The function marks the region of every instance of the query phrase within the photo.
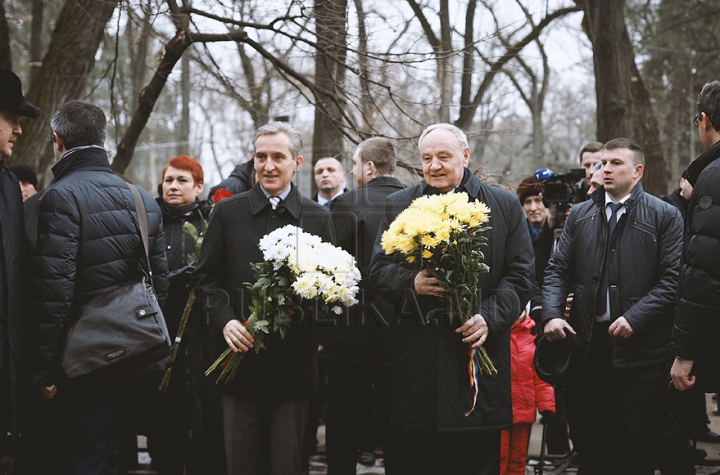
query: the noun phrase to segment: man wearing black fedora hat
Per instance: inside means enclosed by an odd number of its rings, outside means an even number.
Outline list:
[[[19,122],[21,116],[36,118],[39,114],[39,109],[24,99],[21,88],[21,82],[17,75],[8,70],[0,69],[0,152],[0,230],[2,237],[0,241],[0,273],[3,277],[3,282],[0,286],[0,460],[6,455],[12,454],[11,449],[19,434],[21,388],[22,374],[24,369],[22,344],[24,340],[22,333],[22,290],[23,222],[22,200],[18,179],[9,170],[5,160],[12,155],[14,143],[22,132]]]

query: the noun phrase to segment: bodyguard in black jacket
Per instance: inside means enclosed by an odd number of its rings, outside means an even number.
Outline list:
[[[132,194],[126,183],[111,171],[106,152],[102,147],[105,137],[105,115],[97,106],[74,100],[62,106],[51,120],[55,152],[59,160],[53,168],[55,182],[43,195],[40,205],[37,244],[34,261],[35,308],[31,341],[35,350],[33,382],[47,399],[60,395],[67,418],[67,439],[71,473],[84,475],[117,473],[119,410],[127,387],[121,384],[104,385],[66,383],[60,365],[63,341],[67,327],[78,316],[82,306],[94,297],[112,291],[125,284],[140,281],[146,266],[145,253],[141,238]],[[167,294],[167,267],[160,209],[148,193],[140,190],[147,212],[150,262],[154,287],[161,303]]]
[[[568,413],[573,412],[581,431],[581,469],[584,473],[653,474],[656,462],[662,470],[681,459],[666,448],[659,436],[667,411],[667,373],[670,361],[669,347],[681,246],[682,220],[677,209],[644,192],[640,183],[644,166],[643,152],[638,145],[627,139],[615,139],[604,145],[602,152],[604,187],[597,190],[589,200],[573,207],[545,274],[542,318],[546,336],[553,342],[567,337],[565,332],[576,333],[588,347],[587,355],[580,355],[573,377],[566,381]],[[566,298],[569,292],[575,293],[569,320],[563,319]]]

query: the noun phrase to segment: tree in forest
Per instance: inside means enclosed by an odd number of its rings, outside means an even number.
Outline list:
[[[717,26],[720,21],[720,4],[704,0],[696,0],[681,2],[663,0],[656,6],[643,4],[642,18],[648,18],[648,23],[640,26],[645,33],[640,42],[640,52],[647,58],[643,62],[642,73],[651,92],[654,107],[660,123],[664,151],[668,161],[668,180],[671,188],[676,188],[680,176],[685,167],[704,149],[699,142],[698,134],[691,121],[697,112],[696,100],[701,87],[706,82],[720,78],[720,59],[716,46],[720,40],[720,33]]]
[[[67,0],[62,8],[36,80],[30,85],[27,95],[27,99],[38,106],[42,112],[36,120],[22,122],[24,132],[23,139],[18,142],[13,158],[31,165],[41,175],[52,160],[52,152],[47,143],[50,119],[52,115],[62,103],[79,98],[84,90],[86,78],[94,66],[96,53],[104,34],[105,28],[119,2],[115,0],[98,1],[94,0]]]
[[[617,137],[629,137],[641,145],[645,153],[646,165],[643,177],[643,186],[645,191],[657,195],[665,194],[667,190],[665,155],[661,146],[658,122],[654,113],[649,92],[635,62],[634,48],[629,36],[625,20],[625,0],[575,0],[585,13],[583,27],[592,44],[596,85],[597,111],[597,140],[604,142]]]

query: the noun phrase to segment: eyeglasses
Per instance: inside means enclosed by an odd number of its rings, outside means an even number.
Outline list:
[[[693,125],[697,128],[699,127],[699,123],[701,116],[701,114],[697,114],[699,115],[696,115],[693,121]]]
[[[54,134],[48,139],[48,143],[50,144],[54,144],[56,142],[56,138]]]

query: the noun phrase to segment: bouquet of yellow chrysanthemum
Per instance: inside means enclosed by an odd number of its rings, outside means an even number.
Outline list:
[[[349,253],[331,244],[322,241],[320,237],[305,232],[299,227],[287,225],[264,236],[258,244],[264,258],[263,262],[251,264],[256,282],[246,284],[251,294],[250,316],[244,325],[254,339],[254,347],[256,354],[264,348],[264,336],[276,331],[283,339],[291,327],[296,310],[306,301],[317,299],[320,310],[342,314],[342,305],[351,306],[358,303],[356,296],[361,276],[354,259]],[[232,352],[229,347],[204,374],[208,375],[218,367],[222,369],[217,381],[228,381],[233,378],[244,356],[243,352]]]
[[[382,236],[381,244],[386,254],[400,253],[408,263],[418,263],[448,291],[444,299],[444,308],[433,309],[425,316],[428,320],[437,313],[445,313],[451,318],[457,317],[462,325],[478,311],[478,274],[489,272],[489,267],[483,263],[482,247],[487,245],[487,238],[482,234],[491,227],[481,225],[488,222],[490,210],[486,204],[478,201],[469,202],[467,192],[425,196],[415,199],[408,208],[399,214]],[[471,387],[475,388],[473,407],[465,415],[470,414],[474,408],[478,389],[478,375],[498,373],[484,348],[470,349],[469,371]]]

